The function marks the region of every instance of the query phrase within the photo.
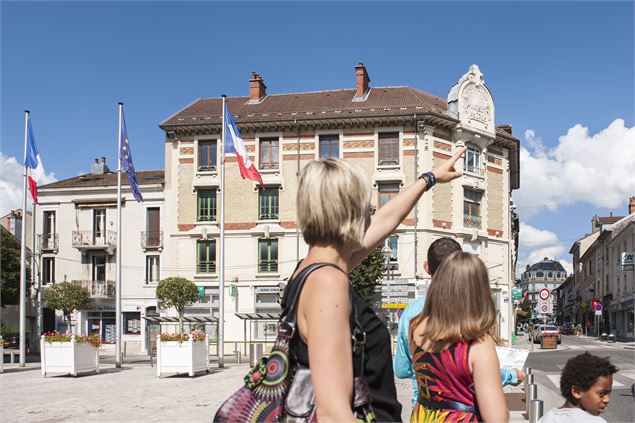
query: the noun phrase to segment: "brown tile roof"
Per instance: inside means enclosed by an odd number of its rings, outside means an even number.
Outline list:
[[[594,216],[598,219],[596,219],[599,224],[611,224],[615,223],[625,217],[626,216]]]
[[[364,101],[353,101],[356,89],[348,89],[301,93],[277,94],[267,96],[260,103],[249,103],[249,97],[227,97],[227,103],[232,113],[238,123],[331,118],[388,116],[430,112],[447,116],[447,105],[446,100],[412,87],[372,87]],[[178,112],[161,123],[161,127],[171,126],[205,124],[220,124],[222,115],[222,98],[200,99]]]
[[[52,183],[38,187],[38,190],[50,189],[71,188],[111,187],[116,187],[117,183],[117,174],[114,172],[111,172],[101,175],[86,174]],[[142,186],[145,185],[160,184],[164,184],[164,170],[148,170],[146,171],[137,171],[136,173],[138,184]],[[128,186],[128,179],[124,172],[122,175],[122,186]]]

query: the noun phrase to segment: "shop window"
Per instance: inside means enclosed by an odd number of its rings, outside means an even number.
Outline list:
[[[197,191],[197,221],[201,222],[212,221],[216,221],[217,199],[217,189],[201,189]]]
[[[320,135],[319,140],[319,158],[322,159],[335,158],[339,158],[339,135],[335,134],[329,135]]]
[[[259,194],[259,213],[258,220],[274,220],[279,219],[279,187],[268,187],[263,189],[258,190]]]
[[[160,255],[150,255],[146,257],[146,284],[154,284],[160,282],[160,276],[159,272],[160,268]]]
[[[123,333],[126,334],[136,335],[140,334],[141,330],[141,321],[140,312],[122,312],[123,329]]]
[[[198,171],[215,171],[217,167],[217,143],[216,139],[211,141],[198,141]]]
[[[378,197],[379,195],[378,202],[380,208],[387,202],[394,197],[399,193],[399,189],[400,183],[379,183],[378,186]]]
[[[216,261],[215,263],[216,255],[216,244],[215,240],[198,240],[197,243],[197,268],[196,266],[197,273],[216,273]]]
[[[55,257],[42,257],[42,267],[41,271],[42,279],[42,284],[48,284],[55,283]]]
[[[261,170],[272,169],[279,169],[279,141],[277,137],[271,138],[260,138],[260,155],[259,166]]]
[[[258,262],[259,264],[258,271],[263,273],[272,272],[278,272],[278,240],[274,238],[272,239],[258,239]]]
[[[378,134],[378,165],[399,165],[399,132],[383,132]]]

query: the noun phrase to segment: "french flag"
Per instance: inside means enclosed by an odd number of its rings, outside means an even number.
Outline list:
[[[250,159],[246,151],[242,138],[231,113],[225,104],[225,130],[226,134],[225,139],[225,154],[236,154],[242,178],[250,179],[259,183],[261,187],[264,187],[264,183],[258,170],[255,165]]]
[[[34,203],[38,205],[37,188],[37,183],[40,181],[44,174],[44,170],[41,158],[38,152],[30,119],[28,119],[27,134],[27,145],[25,161],[25,165],[29,187]]]

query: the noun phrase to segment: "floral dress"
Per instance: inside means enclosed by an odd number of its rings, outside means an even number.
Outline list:
[[[432,353],[425,351],[413,342],[411,348],[414,368],[419,390],[419,396],[411,415],[410,422],[414,423],[433,422],[476,422],[482,420],[479,413],[475,395],[473,377],[470,371],[468,359],[470,344],[464,341],[458,341],[442,351]]]

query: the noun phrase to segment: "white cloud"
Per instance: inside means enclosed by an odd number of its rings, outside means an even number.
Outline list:
[[[9,157],[0,152],[0,215],[3,215],[14,209],[22,208],[23,177],[24,167],[17,161],[15,157]],[[42,185],[57,181],[53,173],[48,174],[44,174],[38,185]],[[28,192],[27,203],[30,210],[30,195]]]
[[[569,129],[565,135],[559,137],[558,145],[551,149],[546,149],[541,139],[530,129],[525,132],[525,140],[528,148],[520,147],[521,188],[512,195],[522,217],[526,218],[545,209],[554,210],[560,206],[578,203],[588,203],[597,207],[616,208],[624,208],[629,197],[635,194],[635,178],[633,172],[635,168],[635,127],[627,128],[623,119],[615,119],[608,127],[595,134],[589,134],[588,128],[578,124]]]
[[[563,257],[568,257],[564,244],[560,241],[555,233],[547,230],[541,230],[521,221],[519,235],[519,257],[517,267],[518,278],[525,269],[527,265],[531,265],[541,261],[545,258],[554,259],[558,260],[569,274],[572,268],[571,264]]]

